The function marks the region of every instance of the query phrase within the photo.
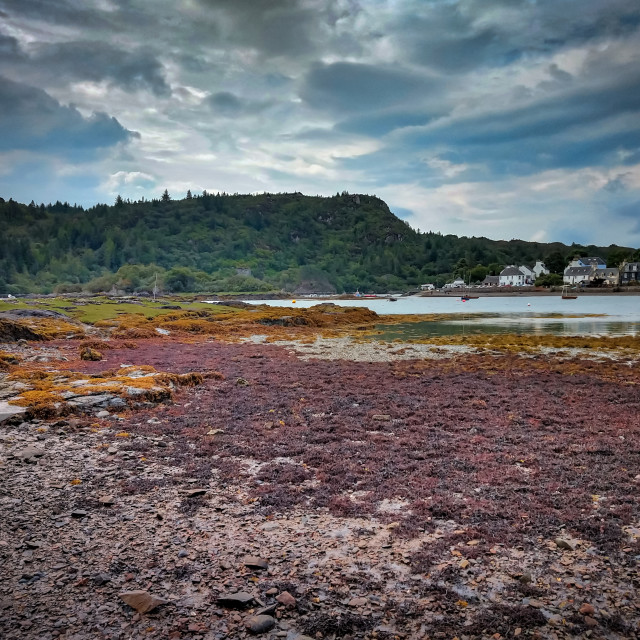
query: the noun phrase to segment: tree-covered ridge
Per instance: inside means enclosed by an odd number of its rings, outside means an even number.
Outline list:
[[[341,194],[332,197],[306,196],[299,193],[247,195],[206,194],[173,201],[166,191],[159,200],[130,202],[118,197],[112,207],[101,203],[89,209],[58,202],[52,205],[0,202],[0,293],[45,292],[56,290],[108,290],[114,287],[126,290],[151,290],[155,284],[167,291],[264,291],[273,289],[331,291],[383,291],[406,288],[430,281],[440,284],[463,269],[477,280],[509,263],[532,263],[542,258],[561,268],[573,254],[625,257],[633,251],[625,248],[534,243],[517,240],[505,241],[416,232],[391,212],[386,204],[376,196]]]

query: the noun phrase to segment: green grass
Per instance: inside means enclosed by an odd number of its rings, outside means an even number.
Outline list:
[[[160,315],[177,312],[173,309],[161,309],[165,305],[179,305],[182,310],[197,310],[204,309],[213,313],[228,313],[234,311],[228,307],[222,307],[201,302],[189,303],[174,299],[164,299],[156,301],[149,300],[131,301],[121,301],[105,298],[73,299],[69,298],[41,298],[39,299],[4,301],[0,301],[0,311],[9,311],[19,309],[37,309],[55,311],[62,313],[74,319],[87,324],[93,324],[98,321],[111,319],[123,314],[141,314],[148,318],[152,318]]]

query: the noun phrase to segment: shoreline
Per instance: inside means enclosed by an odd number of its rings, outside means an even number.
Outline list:
[[[7,370],[0,372],[0,400],[24,391],[24,381],[42,384],[48,394],[59,388],[76,407],[71,415],[14,416],[0,424],[0,635],[8,640],[168,638],[195,640],[260,637],[266,640],[405,640],[453,637],[480,640],[493,636],[562,640],[579,637],[625,640],[640,632],[636,590],[640,540],[638,452],[628,445],[640,439],[637,342],[621,339],[568,339],[558,347],[514,345],[439,344],[385,345],[363,341],[359,326],[370,312],[361,310],[340,338],[324,336],[322,326],[251,324],[205,336],[196,332],[247,316],[236,315],[190,317],[190,330],[157,334],[150,323],[92,328],[91,349],[102,351],[96,359],[82,360],[79,347],[88,337],[2,344]],[[281,309],[262,317],[268,323],[294,317]],[[296,318],[323,319],[319,312],[296,310]],[[117,404],[116,383],[125,386]]]

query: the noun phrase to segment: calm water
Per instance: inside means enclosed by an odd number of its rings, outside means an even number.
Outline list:
[[[420,337],[431,335],[439,335],[483,333],[554,333],[561,335],[640,335],[640,296],[584,295],[574,300],[562,300],[559,294],[555,296],[534,296],[482,297],[464,302],[458,297],[414,297],[398,298],[396,302],[383,299],[329,300],[336,305],[367,307],[380,314],[451,314],[455,317],[445,321],[404,324],[385,329],[384,338]],[[307,308],[323,302],[317,299],[296,300],[295,304],[290,300],[248,301],[252,303],[274,306]],[[560,314],[579,317],[544,317],[549,314]]]

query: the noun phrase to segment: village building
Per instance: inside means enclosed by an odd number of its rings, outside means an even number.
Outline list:
[[[499,286],[522,286],[526,284],[526,276],[519,268],[513,265],[510,265],[501,271],[499,277]]]
[[[637,283],[640,279],[640,262],[626,262],[622,264],[620,271],[620,284],[627,285],[633,282]]]
[[[481,286],[491,286],[491,287],[495,286],[495,287],[499,286],[500,282],[500,276],[495,276],[487,275],[484,279],[481,284]]]
[[[581,257],[579,258],[574,258],[564,270],[563,279],[563,283],[572,285],[579,284],[586,285],[590,283],[598,277],[598,271],[604,272],[612,270],[607,270],[606,263],[601,257]]]
[[[547,275],[550,273],[543,261],[537,260],[532,270],[534,272],[536,279],[543,275]]]
[[[614,286],[619,284],[619,269],[610,267],[604,268],[598,268],[596,271],[595,280],[601,283],[601,284]]]

